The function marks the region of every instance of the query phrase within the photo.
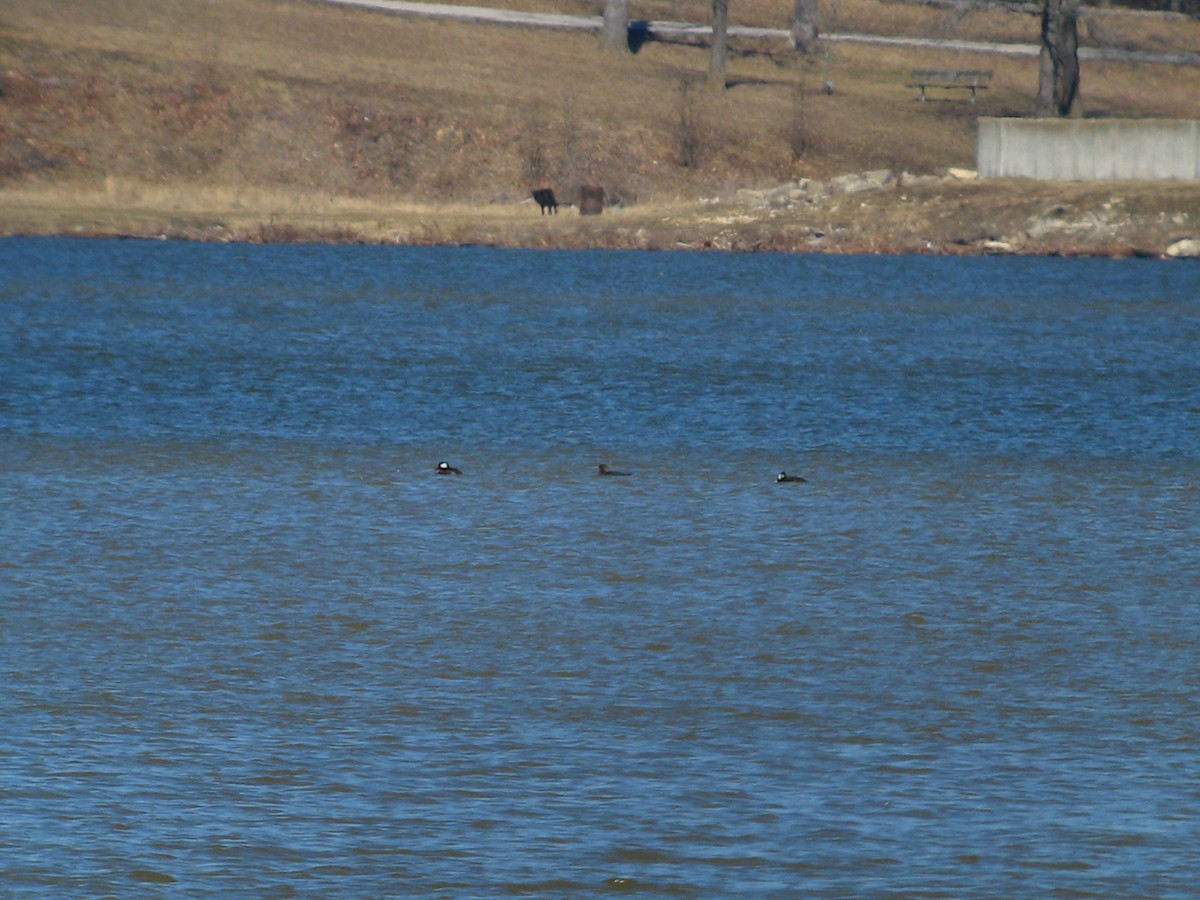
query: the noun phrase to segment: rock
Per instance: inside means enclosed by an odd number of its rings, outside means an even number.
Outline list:
[[[876,190],[896,186],[896,176],[890,169],[868,171],[863,173],[852,173],[836,177],[829,182],[828,189],[828,194],[851,194],[869,190]]]
[[[831,194],[851,194],[873,189],[874,185],[869,182],[860,174],[854,173],[832,178],[829,187]]]
[[[983,252],[990,255],[1005,255],[1017,252],[1016,246],[1006,241],[998,240],[984,240],[981,245]]]
[[[1200,258],[1200,238],[1185,238],[1176,241],[1168,246],[1165,252],[1165,256],[1171,258]]]
[[[905,172],[899,176],[899,183],[904,186],[915,186],[940,184],[944,180],[941,176],[926,174],[916,174]]]
[[[798,199],[799,191],[797,187],[793,184],[788,183],[770,190],[766,193],[765,200],[768,205],[774,207],[784,207],[790,205]]]
[[[738,193],[741,198],[756,205],[763,205],[773,208],[786,208],[794,205],[814,202],[828,193],[825,183],[806,178],[802,178],[797,181],[784,183],[774,188],[758,191],[741,190]]]
[[[960,168],[949,168],[946,173],[953,178],[961,180],[972,180],[980,178],[976,170]]]

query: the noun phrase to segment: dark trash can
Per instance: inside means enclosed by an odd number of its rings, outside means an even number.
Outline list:
[[[602,213],[606,193],[602,187],[591,185],[585,185],[580,187],[580,215],[597,215]]]

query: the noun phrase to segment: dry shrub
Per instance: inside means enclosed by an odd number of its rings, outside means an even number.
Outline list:
[[[548,181],[565,193],[590,179],[629,202],[713,195],[781,180],[802,159],[805,174],[819,177],[884,166],[922,171],[974,163],[976,115],[1031,111],[1037,59],[986,61],[997,73],[992,89],[976,108],[960,99],[919,105],[904,84],[910,68],[979,66],[980,57],[843,44],[830,57],[795,65],[777,48],[732,45],[729,80],[737,86],[719,98],[687,87],[707,69],[706,49],[647,43],[636,56],[617,58],[598,52],[593,36],[392,17],[317,3],[266,3],[261,0],[123,0],[122,4],[41,0],[5,6],[5,36],[0,45],[0,177],[6,185],[133,176],[148,184],[200,184],[240,191],[267,186],[345,198],[461,200],[525,195],[531,182]],[[1090,111],[1114,115],[1194,116],[1198,69],[1087,63],[1081,86]],[[829,0],[822,28],[928,35],[946,13],[920,5],[861,0]],[[1157,50],[1200,45],[1200,22],[1115,16],[1103,18],[1105,40]],[[994,9],[962,16],[959,37],[1021,36],[1037,26],[1032,16]],[[791,4],[746,0],[735,9],[736,22],[787,28]],[[705,21],[709,10],[705,0],[648,0],[641,17]],[[579,0],[531,0],[535,8],[580,13]],[[836,80],[836,94],[819,96],[819,83]],[[818,88],[796,96],[797,79]],[[532,8],[521,0],[496,0],[517,8]]]
[[[678,99],[678,116],[675,134],[678,164],[686,169],[696,169],[700,163],[703,144],[701,136],[702,127],[698,104],[698,96],[701,92],[701,83],[696,75],[689,74],[680,75],[677,85]]]
[[[260,223],[257,229],[246,238],[252,242],[261,243],[360,243],[364,240],[363,233],[354,228],[342,225],[324,226],[307,226],[280,220],[273,216],[267,221]]]

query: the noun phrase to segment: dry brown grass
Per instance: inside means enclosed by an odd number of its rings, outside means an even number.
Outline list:
[[[0,204],[5,222],[56,221],[48,210],[71,210],[84,229],[209,229],[212,236],[255,231],[268,239],[284,221],[316,233],[391,239],[400,231],[477,241],[470,220],[502,231],[533,183],[547,181],[568,201],[584,182],[602,183],[628,214],[796,178],[878,168],[918,172],[973,165],[976,115],[1029,115],[1036,87],[1036,60],[840,44],[802,60],[778,47],[734,43],[726,92],[688,88],[706,68],[705,49],[652,43],[623,60],[602,55],[593,36],[413,19],[298,0],[44,0],[0,6]],[[1033,17],[998,11],[961,16],[928,7],[868,0],[827,0],[824,29],[1032,41],[1037,33]],[[1199,69],[1086,62],[1082,90],[1089,115],[1193,117],[1200,84]],[[904,85],[911,67],[986,67],[996,71],[992,89],[975,107],[956,96],[921,105]],[[1104,16],[1105,41],[1162,50],[1200,45],[1200,24],[1151,16]],[[646,19],[704,20],[708,4],[699,0],[650,0],[633,11]],[[733,8],[740,23],[785,27],[789,3],[745,0]],[[514,8],[596,14],[600,0],[497,0]],[[597,228],[558,217],[557,233],[565,240],[584,240]],[[832,97],[819,90],[826,78],[837,83]]]
[[[500,205],[398,203],[346,198],[321,198],[285,191],[255,190],[235,193],[201,186],[154,186],[112,179],[103,187],[87,184],[9,189],[2,219],[7,229],[25,234],[126,235],[217,241],[463,244],[537,248],[700,249],[850,253],[992,253],[997,242],[1015,252],[1072,255],[1159,255],[1172,241],[1200,230],[1200,185],[1177,183],[1079,183],[933,180],[869,192],[828,196],[814,202],[774,206],[747,197],[652,203],[608,211],[601,217],[581,217],[568,208],[555,216],[540,216],[531,201]]]

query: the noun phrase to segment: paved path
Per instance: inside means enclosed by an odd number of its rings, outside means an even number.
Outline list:
[[[483,7],[414,2],[407,0],[317,0],[323,2],[378,10],[398,15],[445,18],[469,22],[580,31],[601,32],[602,17],[512,11]],[[1013,57],[1036,57],[1041,52],[1038,44],[1002,43],[886,36],[854,33],[825,33],[820,38],[830,42],[858,43],[988,54]],[[1175,65],[1200,65],[1200,53],[1161,53],[1102,48],[1083,47],[1079,49],[1080,59]],[[662,21],[650,21],[630,24],[644,28],[647,38],[663,40],[704,40],[712,34],[709,25]],[[789,30],[730,25],[727,33],[732,37],[790,41]]]

